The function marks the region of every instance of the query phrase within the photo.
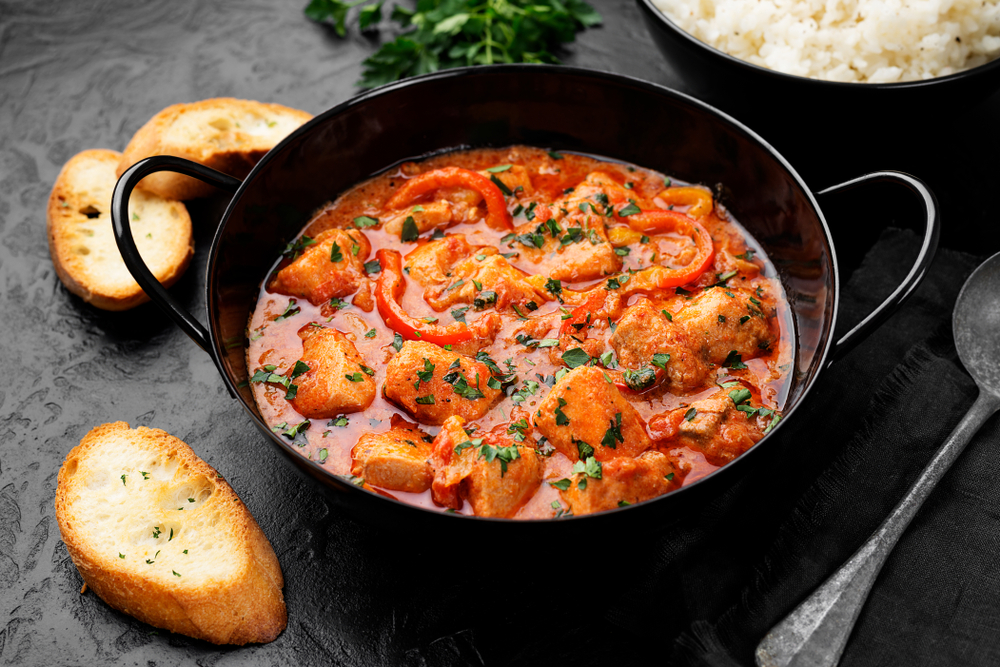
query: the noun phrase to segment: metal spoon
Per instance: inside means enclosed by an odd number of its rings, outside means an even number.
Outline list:
[[[884,562],[901,535],[935,486],[987,419],[1000,409],[1000,252],[979,266],[968,279],[958,297],[953,315],[953,329],[956,346],[960,359],[975,381],[979,391],[976,401],[945,441],[909,491],[883,523],[855,554],[820,587],[768,633],[757,647],[756,662],[759,667],[832,667],[838,663],[859,613]]]

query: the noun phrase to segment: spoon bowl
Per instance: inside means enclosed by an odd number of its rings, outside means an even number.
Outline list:
[[[859,614],[882,566],[901,535],[933,489],[987,419],[1000,410],[1000,252],[989,258],[969,276],[958,297],[953,314],[953,332],[959,357],[980,390],[975,402],[930,461],[911,488],[882,524],[848,561],[836,571],[814,592],[768,633],[757,647],[756,658],[758,667],[833,667],[838,663]]]
[[[988,259],[971,274],[958,297],[953,317],[953,329],[956,347],[961,361],[981,390],[986,390],[1000,396],[1000,252]]]

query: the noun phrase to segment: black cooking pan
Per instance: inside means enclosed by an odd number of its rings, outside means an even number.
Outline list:
[[[269,152],[243,181],[177,157],[162,156],[145,159],[124,173],[115,188],[112,215],[118,245],[129,270],[147,293],[215,362],[228,388],[260,430],[291,463],[349,509],[367,520],[410,528],[507,535],[514,531],[547,537],[577,528],[632,531],[668,525],[688,508],[707,502],[749,471],[772,446],[829,363],[852,348],[878,327],[919,284],[936,251],[939,225],[935,196],[916,178],[897,172],[871,173],[814,194],[781,156],[748,128],[699,101],[660,86],[619,75],[572,68],[535,65],[512,65],[449,70],[392,84],[354,98],[314,118]],[[248,386],[244,347],[245,329],[264,278],[284,245],[299,233],[318,207],[353,185],[398,162],[457,147],[505,146],[525,144],[627,161],[685,180],[720,187],[723,201],[764,248],[777,267],[792,308],[797,348],[785,418],[751,450],[720,470],[684,488],[651,501],[596,515],[526,522],[470,517],[421,509],[363,490],[295,452],[297,448],[272,432],[259,415]],[[878,187],[886,183],[904,186],[921,200],[926,214],[923,245],[906,279],[879,307],[841,339],[834,341],[840,285],[835,249],[816,196],[844,196],[855,187]],[[189,175],[234,193],[211,245],[206,286],[209,324],[207,329],[164,290],[141,261],[129,228],[128,198],[142,177],[163,169]]]

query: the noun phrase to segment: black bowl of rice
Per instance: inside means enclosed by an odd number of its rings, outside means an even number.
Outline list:
[[[825,123],[843,137],[859,131],[869,138],[904,127],[907,132],[929,120],[943,120],[1000,90],[1000,6],[996,0],[638,0],[651,34],[687,92],[707,100],[764,131],[778,127],[785,133],[816,128]]]

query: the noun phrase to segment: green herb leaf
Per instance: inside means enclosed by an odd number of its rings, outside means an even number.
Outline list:
[[[331,248],[331,257],[330,255],[331,262],[336,263],[343,261],[343,255],[340,247],[338,243],[334,242]]]
[[[650,387],[655,383],[656,377],[655,371],[649,367],[644,367],[638,370],[626,369],[623,373],[623,378],[627,386],[634,391],[641,391]]]
[[[619,217],[625,217],[641,213],[641,209],[633,203],[629,203],[629,204],[622,208],[618,212]]]
[[[733,401],[736,406],[738,406],[747,401],[751,398],[751,391],[744,387],[729,392],[729,396]]]
[[[419,237],[419,231],[412,216],[407,216],[402,226],[401,235],[401,241],[406,242],[411,242],[416,241]]]
[[[654,353],[652,360],[652,364],[666,371],[666,364],[670,359],[670,353]]]
[[[684,415],[684,419],[689,422],[692,421],[697,414],[697,410],[692,407],[686,411]]]
[[[374,226],[379,224],[379,220],[368,216],[361,216],[354,218],[353,222],[356,228],[361,229]]]
[[[723,362],[724,367],[736,370],[742,370],[748,368],[742,361],[741,355],[735,350],[731,350]]]
[[[416,397],[415,402],[422,405],[431,405],[435,404],[435,399],[433,395],[426,395],[428,396]]]
[[[566,365],[572,369],[586,364],[591,361],[591,357],[581,348],[577,347],[566,351],[561,356],[561,358]]]
[[[616,449],[617,443],[624,443],[624,439],[621,432],[622,418],[621,412],[617,412],[614,420],[610,420],[610,424],[601,441],[601,445],[612,449]]]
[[[495,175],[491,175],[490,179],[498,188],[505,196],[511,196],[514,194],[507,185]]]
[[[287,244],[281,254],[288,259],[293,260],[301,254],[307,246],[317,243],[316,241],[305,235]]]

